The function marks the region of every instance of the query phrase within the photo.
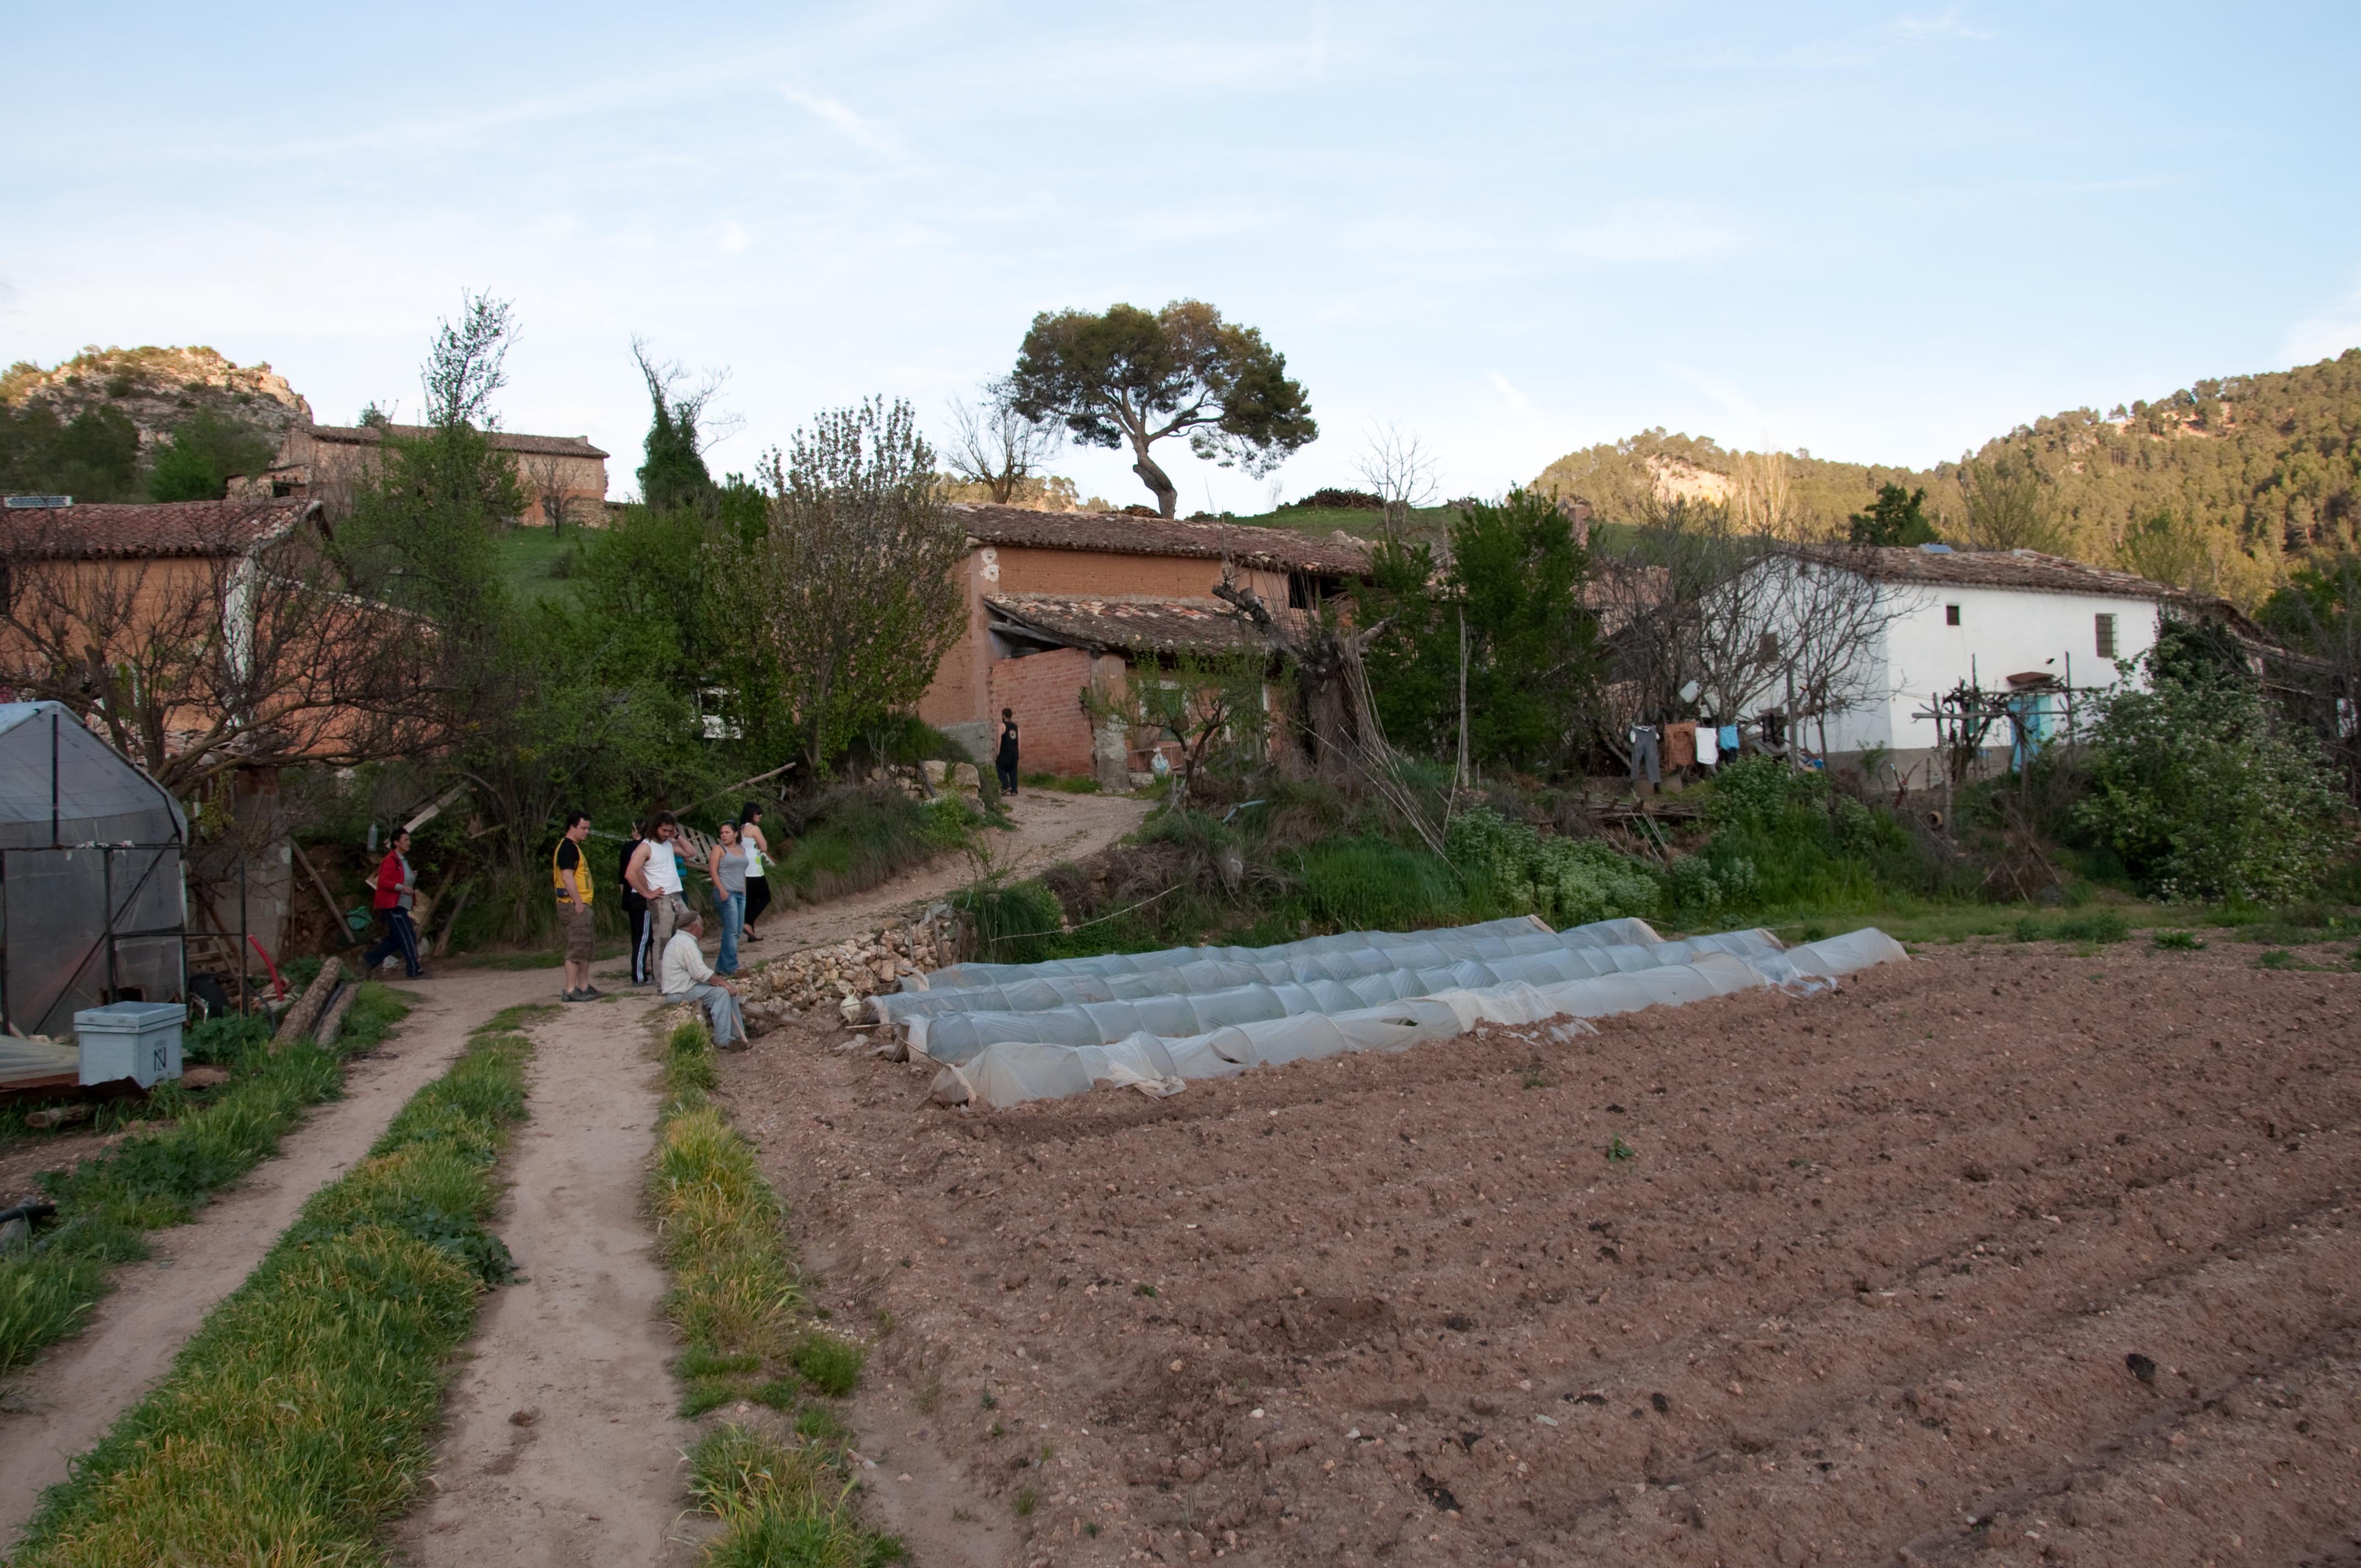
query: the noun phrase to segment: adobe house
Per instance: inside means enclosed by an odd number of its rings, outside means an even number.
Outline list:
[[[370,470],[388,433],[401,439],[419,439],[431,433],[426,427],[393,424],[346,427],[298,422],[289,427],[272,466],[262,474],[232,480],[233,498],[315,497],[339,514],[348,508],[351,494]],[[548,527],[554,520],[598,527],[606,523],[607,454],[582,437],[542,436],[497,431],[490,433],[494,448],[511,456],[526,503],[520,522]]]
[[[958,572],[967,608],[967,631],[944,657],[918,714],[989,762],[1003,707],[1012,708],[1022,730],[1025,770],[1100,777],[1109,787],[1127,787],[1127,774],[1148,766],[1145,739],[1094,728],[1083,693],[1118,696],[1132,666],[1188,651],[1209,652],[1251,641],[1227,604],[1212,596],[1226,569],[1276,610],[1305,610],[1369,569],[1365,547],[1339,534],[1323,540],[1287,530],[1115,513],[1055,512],[986,503],[958,503],[951,508],[968,528],[969,552]]]

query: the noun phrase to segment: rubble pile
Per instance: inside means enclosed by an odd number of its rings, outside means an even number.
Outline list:
[[[833,1006],[850,1017],[859,1014],[861,999],[899,987],[906,977],[961,961],[961,921],[947,904],[936,904],[919,919],[829,945],[799,950],[747,971],[744,1007],[749,1016],[775,1024],[820,1005]]]

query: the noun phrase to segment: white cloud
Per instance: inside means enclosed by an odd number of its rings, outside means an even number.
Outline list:
[[[1612,206],[1598,220],[1562,233],[1557,243],[1569,254],[1587,260],[1621,264],[1705,260],[1740,248],[1743,239],[1737,227],[1698,203],[1671,199],[1642,199]]]
[[[743,254],[749,247],[752,239],[744,226],[734,220],[723,220],[715,228],[715,248],[720,255],[732,257]]]
[[[1697,389],[1733,420],[1741,431],[1749,433],[1761,432],[1760,444],[1767,447],[1774,444],[1770,433],[1771,422],[1733,380],[1676,362],[1666,362],[1662,368],[1669,378]],[[1726,444],[1741,447],[1750,444],[1743,435]]]
[[[881,127],[837,99],[791,87],[781,87],[782,96],[873,151],[890,154],[899,151],[891,137]]]
[[[2355,287],[2324,313],[2300,321],[2290,328],[2282,346],[2282,356],[2291,365],[2303,365],[2335,356],[2361,344],[2361,280],[2356,280]]]
[[[1962,22],[1958,5],[1926,16],[1903,15],[1863,28],[1763,53],[1739,48],[1725,48],[1696,62],[1701,68],[1781,71],[1827,71],[1861,69],[1879,64],[1895,47],[1947,41],[1985,41],[1995,35]]]
[[[1520,413],[1532,412],[1532,404],[1529,397],[1517,388],[1501,373],[1495,371],[1488,375],[1489,382],[1510,406]]]

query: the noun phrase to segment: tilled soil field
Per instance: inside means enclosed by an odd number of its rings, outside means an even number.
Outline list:
[[[843,1030],[784,1030],[724,1068],[740,1122],[757,1136],[837,1319],[877,1333],[864,1429],[886,1446],[874,1485],[939,1491],[1025,1533],[1021,1561],[1338,1563],[2354,1563],[2361,1561],[2360,974],[2263,970],[2240,952],[1997,947],[1939,949],[1806,1001],[1761,993],[1628,1016],[1561,1044],[1543,1027],[1201,1083],[1165,1102],[1118,1091],[994,1115],[930,1106],[924,1075],[842,1050]]]

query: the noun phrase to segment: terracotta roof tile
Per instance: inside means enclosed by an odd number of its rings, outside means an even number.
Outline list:
[[[1225,602],[1212,598],[1159,598],[1144,596],[1077,596],[1021,594],[986,597],[985,602],[1004,624],[1033,630],[1047,640],[1101,652],[1145,653],[1216,652],[1261,643],[1259,635]],[[1301,611],[1278,610],[1281,618],[1301,618]]]
[[[497,431],[491,433],[492,444],[497,449],[528,455],[605,458],[611,455],[591,444],[586,438],[535,435]],[[418,440],[431,433],[430,427],[402,424],[344,427],[313,424],[307,428],[314,440],[341,444],[380,444],[387,432],[406,440]]]
[[[1120,513],[1056,512],[987,503],[953,503],[951,510],[962,518],[971,535],[987,543],[1116,554],[1230,559],[1246,567],[1326,576],[1357,576],[1369,570],[1368,554],[1361,545],[1338,537],[1322,538],[1288,530],[1214,521],[1187,521]]]
[[[23,558],[145,557],[217,557],[239,554],[261,541],[291,530],[321,505],[315,499],[293,499],[126,504],[82,503],[61,508],[9,508],[0,510],[0,552]]]
[[[1928,551],[1914,547],[1873,547],[1837,545],[1817,552],[1823,558],[1858,568],[1876,580],[2098,595],[2161,600],[2176,597],[2175,589],[2137,576],[2037,551]]]

